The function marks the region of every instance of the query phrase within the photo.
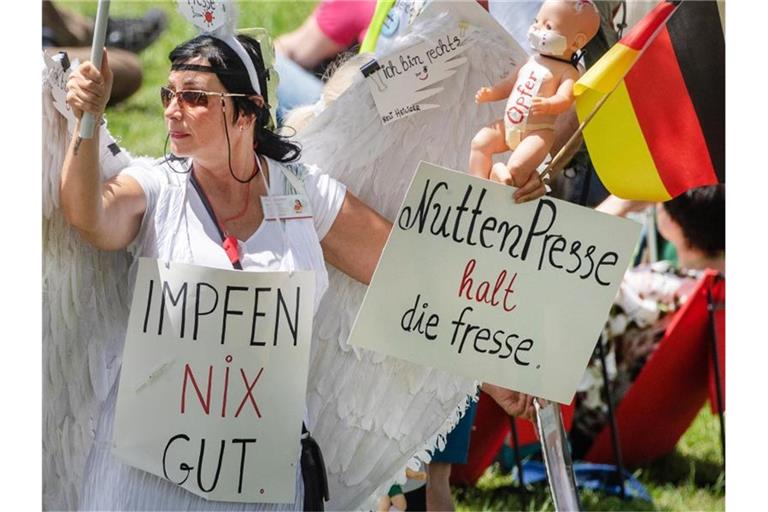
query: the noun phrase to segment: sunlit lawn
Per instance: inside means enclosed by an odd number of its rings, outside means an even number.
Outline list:
[[[697,510],[708,511],[725,510],[725,481],[719,437],[719,419],[712,415],[707,404],[678,444],[674,452],[646,466],[634,469],[633,474],[645,486],[653,500],[653,504],[637,499],[623,501],[618,497],[590,491],[583,491],[579,494],[583,510]],[[522,493],[510,474],[502,471],[499,464],[490,467],[474,488],[458,488],[454,490],[458,510],[555,510],[546,486],[533,487]]]

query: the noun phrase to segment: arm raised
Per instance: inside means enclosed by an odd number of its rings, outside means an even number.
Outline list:
[[[99,170],[99,130],[95,131],[94,138],[82,140],[78,135],[83,112],[93,113],[98,125],[108,101],[112,82],[112,76],[105,49],[100,73],[90,62],[84,62],[70,77],[67,84],[67,102],[78,119],[73,134],[62,168],[60,194],[62,211],[68,223],[79,232],[85,240],[100,249],[113,250],[125,248],[135,237],[138,232],[143,214],[146,209],[146,200],[143,190],[135,179],[127,176],[118,176],[103,183]]]
[[[314,13],[296,30],[281,36],[275,42],[275,47],[279,52],[305,69],[310,70],[322,63],[326,59],[333,58],[345,50],[346,46],[337,43],[325,34],[318,24]]]

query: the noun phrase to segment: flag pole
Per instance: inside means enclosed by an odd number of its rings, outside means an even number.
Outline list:
[[[91,50],[91,62],[96,68],[100,70],[103,52],[104,43],[105,43],[110,0],[99,0]],[[83,116],[80,127],[80,133],[79,135],[81,139],[89,139],[93,138],[95,126],[95,119],[93,114],[86,112]]]

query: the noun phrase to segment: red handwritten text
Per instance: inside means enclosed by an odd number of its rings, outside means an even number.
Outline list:
[[[503,308],[506,312],[512,312],[516,307],[516,303],[510,306],[507,301],[512,300],[510,296],[514,291],[513,287],[518,273],[512,274],[507,283],[508,272],[502,268],[498,275],[492,289],[489,281],[481,281],[475,288],[475,282],[472,276],[476,266],[476,259],[470,259],[466,265],[460,283],[458,294],[459,297],[464,297],[468,300],[480,303],[485,303],[495,307],[501,304]],[[503,290],[502,299],[499,298],[499,293]]]

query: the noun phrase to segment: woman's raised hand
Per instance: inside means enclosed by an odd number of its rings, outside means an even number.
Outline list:
[[[97,117],[101,115],[105,109],[110,96],[113,80],[113,76],[108,61],[107,50],[104,48],[101,65],[101,72],[89,61],[82,62],[72,73],[67,82],[67,93],[66,100],[77,119],[81,118],[83,112],[88,112]]]

